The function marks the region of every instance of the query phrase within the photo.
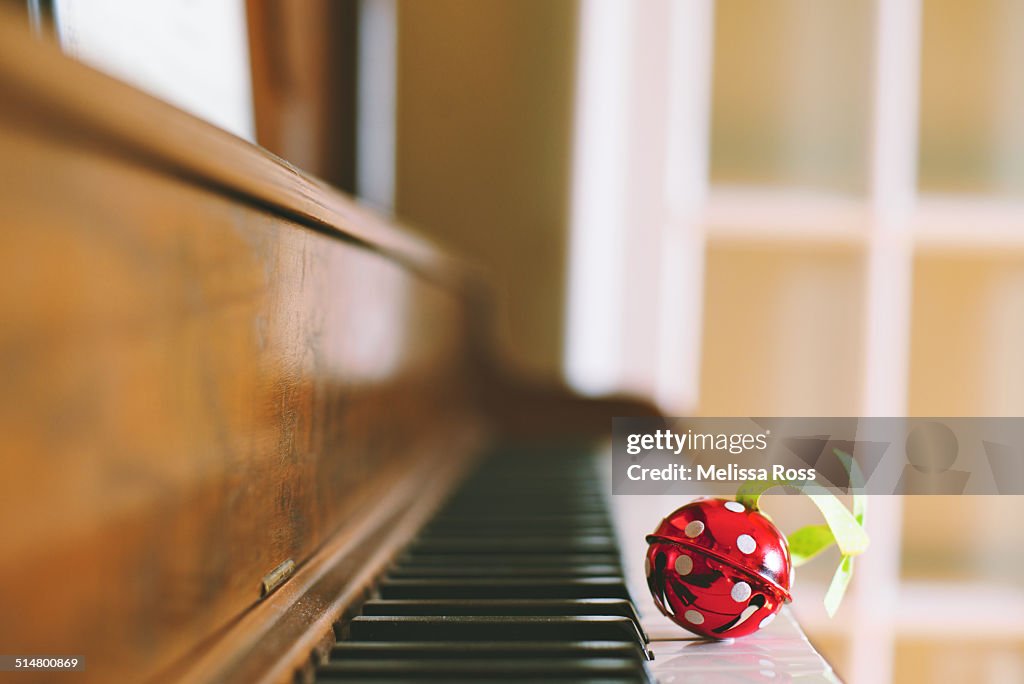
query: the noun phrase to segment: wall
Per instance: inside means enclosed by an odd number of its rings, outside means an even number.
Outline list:
[[[573,0],[438,0],[398,3],[398,71],[395,209],[398,215],[445,245],[488,269],[499,295],[497,314],[503,351],[518,367],[552,375],[560,373],[564,293],[577,2]]]

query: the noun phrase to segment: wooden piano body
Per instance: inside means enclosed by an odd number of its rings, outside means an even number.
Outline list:
[[[289,681],[331,637],[331,625],[362,593],[444,497],[484,443],[498,435],[537,432],[594,435],[608,429],[612,414],[648,410],[638,404],[578,400],[556,388],[540,389],[511,381],[490,358],[484,298],[471,269],[261,150],[62,56],[33,38],[9,16],[0,25],[0,192],[4,218],[0,241],[0,362],[3,368],[0,396],[0,652],[13,655],[81,655],[87,659],[84,673],[20,673],[16,681]]]

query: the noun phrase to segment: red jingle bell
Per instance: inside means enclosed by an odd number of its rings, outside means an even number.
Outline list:
[[[745,636],[769,624],[783,603],[790,602],[791,564],[789,548],[785,537],[774,524],[758,511],[749,509],[739,502],[719,499],[700,499],[678,509],[663,520],[653,534],[646,537],[649,545],[645,560],[645,568],[649,587],[660,611],[685,629],[707,638],[724,639]]]

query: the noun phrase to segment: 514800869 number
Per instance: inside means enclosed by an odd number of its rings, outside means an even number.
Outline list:
[[[0,655],[0,671],[22,671],[26,670],[45,671],[79,671],[85,669],[85,659],[81,656],[20,656]]]

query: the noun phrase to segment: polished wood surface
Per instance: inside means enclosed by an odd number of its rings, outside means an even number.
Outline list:
[[[605,432],[612,414],[648,412],[649,406],[575,399],[557,386],[537,386],[494,370],[499,364],[488,352],[487,300],[468,267],[266,152],[60,55],[28,35],[22,22],[0,13],[0,202],[5,216],[0,238],[0,357],[4,383],[0,395],[0,607],[0,653],[85,656],[88,668],[75,681],[288,681],[330,633],[330,625],[362,592],[448,491],[487,435]],[[266,598],[260,597],[264,577],[291,560],[297,571]],[[19,675],[19,681],[52,681],[53,674]]]
[[[404,490],[413,485],[444,491],[436,460],[458,461],[476,424],[464,400],[463,301],[443,285],[456,271],[426,243],[396,229],[262,151],[71,61],[6,25],[0,28],[0,201],[5,217],[0,239],[0,362],[5,370],[0,402],[3,477],[0,486],[0,644],[4,653],[86,655],[88,681],[137,681],[185,670],[201,650],[259,604],[262,577],[290,558],[302,567],[334,534],[353,531],[374,512],[383,526],[417,499]]]
[[[368,210],[286,162],[211,125],[187,115],[165,103],[62,56],[55,48],[39,44],[28,35],[24,20],[0,4],[0,70],[6,119],[20,118],[24,130],[46,130],[53,138],[132,159],[168,173],[232,195],[235,200],[257,204],[308,227],[385,252],[412,268],[436,276],[451,272],[450,258],[409,229]]]

